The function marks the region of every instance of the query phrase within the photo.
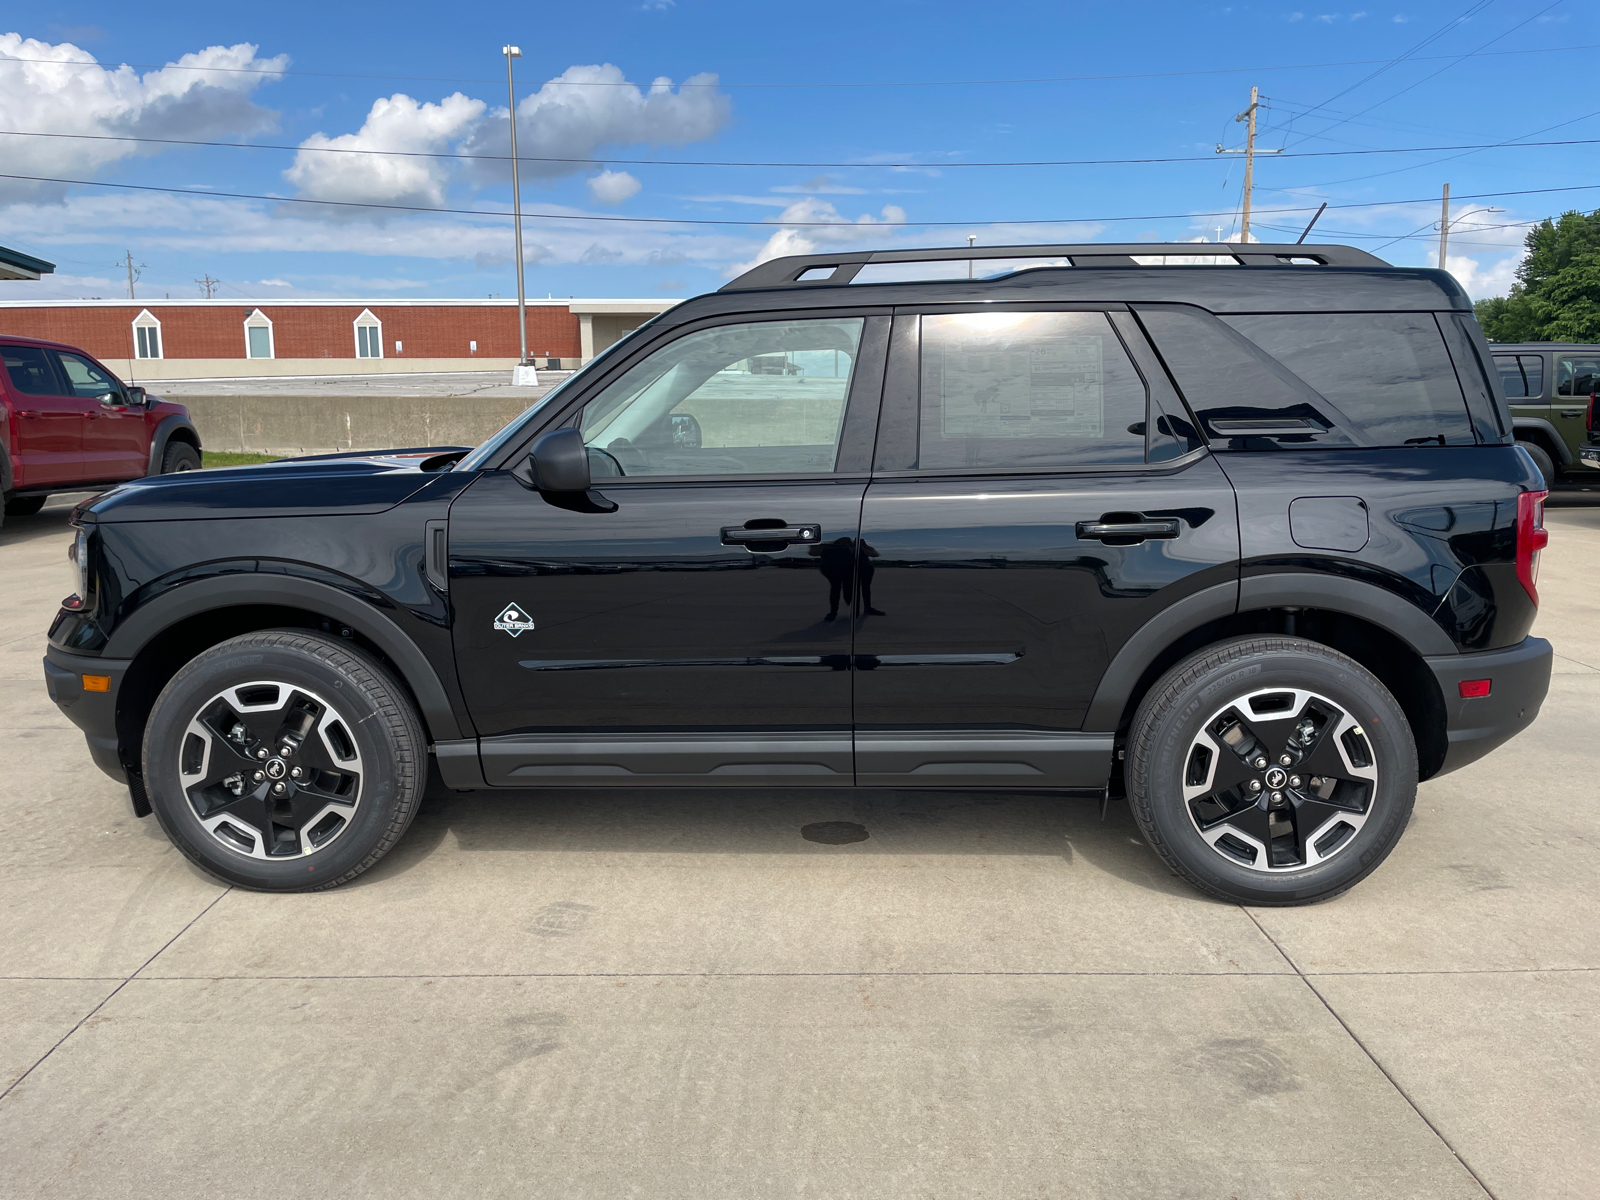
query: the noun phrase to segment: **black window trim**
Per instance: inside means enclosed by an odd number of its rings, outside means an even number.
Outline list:
[[[895,480],[1164,474],[1185,468],[1210,453],[1204,445],[1169,459],[1149,461],[1150,436],[1146,435],[1146,460],[1141,463],[1046,465],[1041,466],[931,467],[892,465],[920,460],[921,374],[921,316],[993,312],[1102,312],[1146,389],[1145,418],[1147,424],[1158,406],[1157,388],[1167,388],[1175,402],[1193,421],[1193,416],[1146,336],[1139,348],[1129,342],[1129,331],[1111,315],[1133,311],[1126,301],[1016,301],[1000,302],[936,302],[896,305],[880,411],[877,442],[871,475],[874,480]]]
[[[586,404],[635,365],[665,345],[705,329],[740,324],[803,320],[864,319],[861,342],[849,389],[834,471],[824,472],[690,476],[668,475],[596,479],[595,487],[608,489],[706,483],[838,481],[868,477],[878,419],[892,310],[882,305],[724,312],[668,326],[641,325],[633,334],[649,330],[655,334],[627,347],[554,409],[535,412],[518,434],[510,438],[479,470],[504,471],[523,459],[536,436],[551,430],[575,426]]]
[[[1503,374],[1499,366],[1501,360],[1508,359],[1515,365],[1522,380],[1522,393],[1518,396],[1506,396],[1507,402],[1513,402],[1532,399],[1529,392],[1526,370],[1521,364],[1521,355],[1513,352],[1491,354],[1496,366],[1496,376]]]

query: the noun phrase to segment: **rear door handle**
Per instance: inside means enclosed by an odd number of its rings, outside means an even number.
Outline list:
[[[758,544],[818,544],[820,540],[820,525],[813,524],[759,528],[739,527],[724,527],[721,531],[722,545],[750,547]]]
[[[1579,409],[1561,410],[1560,415],[1565,418],[1576,418],[1584,416],[1584,409]]]
[[[1082,540],[1117,540],[1174,539],[1179,536],[1179,522],[1175,519],[1161,519],[1156,520],[1110,523],[1079,521],[1076,526],[1076,536]]]

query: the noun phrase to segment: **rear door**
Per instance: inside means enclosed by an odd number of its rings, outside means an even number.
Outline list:
[[[49,350],[35,346],[5,345],[0,348],[9,384],[15,431],[16,487],[31,488],[74,482],[83,479],[81,461],[85,407],[75,396],[63,395],[68,389]]]
[[[450,585],[461,683],[478,732],[486,780],[501,785],[626,783],[850,785],[852,569],[889,317],[805,314],[707,323],[658,341],[617,366],[556,420],[582,429],[596,475],[592,501],[553,502],[506,470],[485,472],[452,506],[449,530]]]
[[[1588,441],[1587,419],[1590,405],[1600,391],[1600,353],[1568,353],[1556,353],[1556,391],[1551,408],[1551,421],[1573,452],[1573,458],[1577,462],[1579,449]]]
[[[126,403],[126,393],[120,381],[108,371],[84,355],[66,352],[52,352],[57,359],[62,376],[75,397],[83,406],[83,478],[93,480],[141,478],[148,470],[148,436],[143,409],[131,407]]]
[[[856,679],[857,779],[861,784],[1099,786],[1111,771],[1111,735],[1082,732],[1092,699],[1111,659],[1134,632],[1178,599],[1212,589],[1220,611],[1231,612],[1237,593],[1239,542],[1232,487],[1194,435],[1186,414],[1129,312],[1061,305],[1035,308],[929,309],[897,312],[874,475],[863,509],[857,589]]]

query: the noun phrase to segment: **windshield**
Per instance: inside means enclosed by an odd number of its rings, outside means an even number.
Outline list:
[[[480,469],[484,463],[521,431],[531,417],[543,410],[579,380],[588,375],[597,365],[610,360],[619,349],[659,322],[667,313],[663,312],[650,319],[602,351],[525,410],[496,433],[455,464],[452,470],[465,471]]]

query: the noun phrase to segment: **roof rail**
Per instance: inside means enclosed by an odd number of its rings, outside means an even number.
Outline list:
[[[1386,267],[1392,265],[1363,250],[1341,245],[1182,242],[1167,243],[1036,245],[885,250],[781,257],[760,264],[723,286],[722,291],[798,286],[835,286],[847,284],[868,264],[1031,258],[1065,258],[1075,267],[1140,267],[1135,257],[1231,257],[1241,266],[1279,266],[1305,264],[1345,267]],[[830,272],[824,277],[801,278],[822,271]]]

